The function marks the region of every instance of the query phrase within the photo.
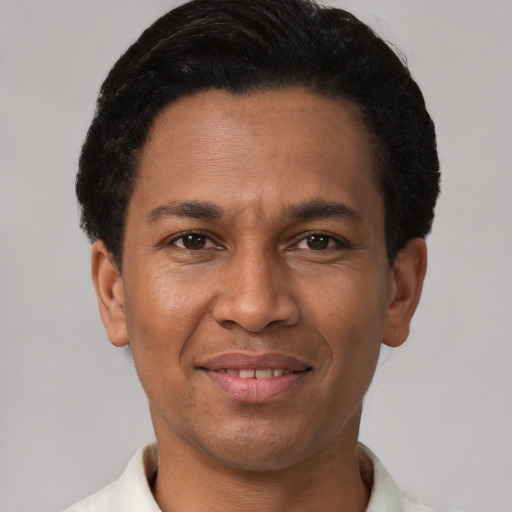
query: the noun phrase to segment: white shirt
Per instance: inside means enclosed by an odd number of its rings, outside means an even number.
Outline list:
[[[149,481],[153,481],[157,473],[158,455],[156,443],[141,447],[129,463],[126,469],[119,479],[96,493],[67,509],[63,512],[161,512],[151,492]],[[374,454],[364,446],[360,445],[361,450],[369,459],[373,467],[373,484],[369,503],[366,512],[441,512],[441,510],[428,505],[402,493],[391,477]]]

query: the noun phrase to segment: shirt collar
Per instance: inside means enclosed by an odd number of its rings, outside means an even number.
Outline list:
[[[129,463],[125,471],[116,483],[115,510],[121,510],[125,512],[139,512],[143,510],[149,512],[161,512],[152,494],[151,486],[155,479],[158,466],[158,452],[156,442],[141,447]],[[370,473],[372,473],[372,487],[370,499],[366,512],[381,512],[385,510],[389,512],[398,512],[402,510],[401,493],[394,481],[375,455],[365,445],[359,444],[361,458],[366,458]]]
[[[371,465],[373,474],[372,485],[370,500],[367,507],[366,512],[380,512],[384,510],[391,512],[400,512],[402,509],[401,491],[391,477],[374,453],[365,446],[359,443],[360,456],[368,459]]]
[[[114,507],[116,511],[131,512],[161,512],[153,496],[150,485],[154,480],[156,476],[158,465],[158,452],[156,443],[151,443],[140,448],[131,460],[123,473],[117,482]]]

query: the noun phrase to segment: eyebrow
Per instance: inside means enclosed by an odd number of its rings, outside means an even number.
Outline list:
[[[343,203],[333,202],[328,202],[321,200],[314,200],[309,202],[294,205],[288,208],[290,215],[300,220],[329,219],[329,218],[348,219],[356,222],[360,222],[364,219],[361,214],[352,208]]]
[[[205,220],[212,220],[219,219],[222,215],[222,210],[213,204],[208,202],[204,202],[188,201],[186,202],[170,201],[151,210],[147,217],[148,223],[154,223],[165,217],[187,217]]]
[[[147,217],[148,223],[155,223],[165,217],[185,217],[203,220],[217,220],[225,215],[222,209],[210,202],[202,202],[192,201],[180,202],[173,200],[151,210]],[[363,217],[360,213],[343,203],[333,202],[328,202],[321,200],[315,200],[291,206],[285,209],[287,216],[300,220],[304,220],[327,219],[331,218],[346,219],[358,222],[362,221]]]

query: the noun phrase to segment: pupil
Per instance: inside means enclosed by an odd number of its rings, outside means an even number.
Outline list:
[[[183,241],[184,245],[187,249],[200,249],[204,247],[205,243],[205,237],[202,235],[196,234],[193,234],[185,236]]]
[[[313,235],[308,237],[307,243],[309,248],[315,250],[319,250],[326,249],[328,246],[328,241],[329,241],[328,237],[324,236]]]

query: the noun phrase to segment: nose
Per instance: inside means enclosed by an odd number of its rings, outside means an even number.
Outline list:
[[[300,321],[300,310],[298,304],[293,295],[284,263],[278,257],[262,251],[248,251],[235,256],[225,267],[220,278],[221,285],[213,307],[213,316],[216,322],[225,327],[237,325],[249,332],[255,333],[263,331],[273,326],[294,326]]]

